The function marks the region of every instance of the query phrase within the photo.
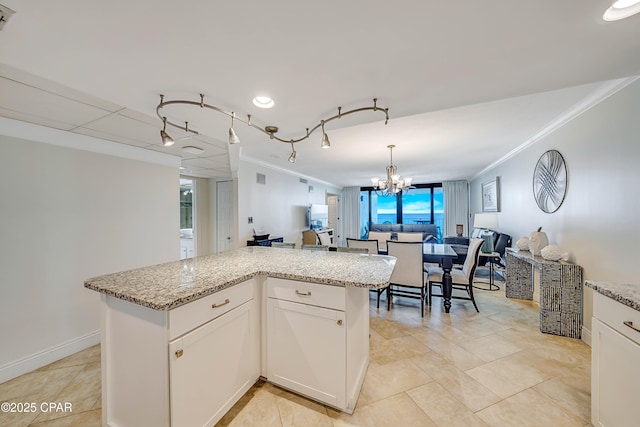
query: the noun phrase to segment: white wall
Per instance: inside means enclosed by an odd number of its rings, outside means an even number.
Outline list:
[[[551,243],[556,243],[570,253],[572,260],[583,267],[584,278],[588,279],[640,284],[638,265],[640,234],[638,219],[640,215],[640,199],[637,194],[640,185],[640,81],[636,81],[502,164],[474,180],[471,186],[471,214],[481,211],[481,184],[497,176],[501,179],[501,210],[499,214],[499,230],[512,235],[514,243],[522,236],[527,236],[539,226],[546,232]],[[538,158],[550,148],[561,152],[567,165],[569,182],[565,201],[558,211],[547,215],[537,207],[532,194],[532,174]],[[584,312],[585,329],[590,330],[592,293],[585,287]]]
[[[246,246],[246,240],[252,240],[254,226],[259,226],[271,235],[284,237],[284,241],[296,243],[296,247],[300,247],[302,240],[302,231],[308,229],[306,215],[306,209],[309,204],[326,204],[326,193],[340,194],[342,189],[307,178],[308,184],[300,183],[300,175],[295,175],[256,164],[245,160],[241,160],[238,172],[238,199],[239,239],[240,246]],[[266,174],[266,184],[256,184],[256,173]],[[248,224],[248,217],[253,217],[254,223]],[[313,186],[313,191],[309,193],[309,186]]]
[[[13,136],[0,135],[0,263],[0,382],[99,342],[99,294],[83,287],[84,280],[93,276],[179,259],[179,167],[149,163],[21,139]],[[69,134],[69,138],[81,143],[83,138]],[[48,133],[43,128],[32,126],[42,134]],[[87,137],[87,144],[99,143]],[[62,132],[50,130],[59,137]]]

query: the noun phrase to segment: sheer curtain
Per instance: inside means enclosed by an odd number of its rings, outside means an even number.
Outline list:
[[[339,244],[342,246],[346,246],[346,238],[359,238],[360,234],[360,226],[359,221],[360,217],[359,213],[360,199],[360,187],[345,187],[342,192],[342,196],[340,204],[340,214],[342,229],[340,233],[340,240]]]
[[[464,237],[469,235],[469,185],[468,181],[445,181],[443,184],[444,206],[444,232],[443,236],[456,236],[456,224],[463,224],[464,228],[463,233]]]

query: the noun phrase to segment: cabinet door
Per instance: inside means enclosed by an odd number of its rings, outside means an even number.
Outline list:
[[[267,376],[269,381],[336,407],[345,407],[346,391],[345,314],[341,311],[269,298],[267,302]]]
[[[640,346],[598,320],[594,318],[592,322],[592,423],[596,426],[610,427],[638,425],[640,418],[640,407],[637,402],[640,395]]]
[[[171,425],[176,427],[205,426],[213,426],[251,385],[258,379],[259,371],[256,326],[252,320],[254,299],[242,305],[171,342],[169,346],[170,374]]]

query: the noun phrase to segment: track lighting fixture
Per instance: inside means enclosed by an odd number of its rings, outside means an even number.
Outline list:
[[[229,144],[236,144],[240,143],[240,140],[235,131],[233,127],[234,123],[235,113],[232,112],[231,126],[229,129]]]
[[[166,125],[167,121],[166,117],[163,117],[163,128],[160,132],[161,137],[163,145],[163,146],[167,147],[172,146],[175,142],[175,140],[170,136],[166,133]]]
[[[294,143],[292,142],[291,141],[292,152],[288,159],[289,162],[291,163],[295,163],[296,157],[296,152],[294,147]]]
[[[310,129],[306,128],[306,134],[296,139],[286,140],[278,137],[274,134],[279,130],[277,126],[270,125],[263,128],[251,122],[251,116],[247,114],[247,120],[243,119],[236,116],[234,112],[228,112],[218,107],[204,103],[204,95],[200,93],[200,101],[178,100],[174,100],[164,101],[164,95],[160,95],[160,102],[155,109],[158,116],[163,122],[163,128],[161,134],[163,145],[168,146],[176,142],[166,132],[166,125],[168,124],[187,133],[199,134],[199,132],[189,128],[186,121],[184,126],[175,122],[168,120],[166,115],[161,113],[166,106],[173,105],[191,105],[202,109],[206,108],[228,116],[232,119],[228,140],[230,144],[238,144],[240,140],[234,128],[234,120],[237,120],[269,136],[269,138],[285,143],[291,143],[292,147],[292,153],[289,158],[290,163],[295,163],[296,153],[293,144],[307,139],[316,130],[321,129],[322,133],[321,148],[330,148],[330,143],[329,138],[324,129],[324,124],[333,120],[342,118],[343,116],[366,111],[382,112],[385,116],[385,124],[387,124],[389,119],[388,108],[381,108],[377,106],[377,98],[373,98],[373,106],[362,107],[342,112],[341,107],[338,107],[338,114],[321,120],[317,125]]]

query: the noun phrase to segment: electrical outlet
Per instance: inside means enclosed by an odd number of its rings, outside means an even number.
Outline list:
[[[252,224],[253,222],[253,217],[248,217],[248,224]]]

